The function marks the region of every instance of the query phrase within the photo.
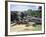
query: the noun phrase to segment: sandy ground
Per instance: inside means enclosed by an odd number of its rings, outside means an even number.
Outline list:
[[[16,32],[23,31],[31,31],[33,27],[32,26],[26,27],[27,26],[20,24],[22,25],[16,25],[12,27],[11,28],[11,32],[15,32],[18,31]]]
[[[19,24],[21,25],[17,24],[13,26],[10,26],[10,31],[12,32],[16,32],[27,31],[33,31],[31,30],[35,28],[31,25],[36,23],[33,22],[29,22],[29,26],[27,28],[25,24]]]

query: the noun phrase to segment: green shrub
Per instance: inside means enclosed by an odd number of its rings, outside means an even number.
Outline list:
[[[31,25],[35,27],[36,27],[36,24]]]

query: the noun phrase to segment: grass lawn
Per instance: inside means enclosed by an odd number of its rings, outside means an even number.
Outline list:
[[[42,29],[42,25],[37,25],[31,30],[34,31],[41,31]]]

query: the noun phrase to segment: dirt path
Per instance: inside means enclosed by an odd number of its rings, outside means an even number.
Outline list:
[[[31,25],[36,24],[33,22],[29,22],[29,24],[16,24],[15,26],[15,24],[12,26],[10,26],[10,31],[13,32],[20,32],[25,31],[23,32],[28,31],[38,31],[42,30],[42,25],[36,25],[35,27]],[[27,25],[29,26],[26,26]]]
[[[10,27],[11,32],[15,32],[26,31],[32,31],[33,27],[31,25],[35,23],[33,22],[29,22],[30,27],[29,25],[27,28],[25,24],[22,24],[18,25],[18,24]]]

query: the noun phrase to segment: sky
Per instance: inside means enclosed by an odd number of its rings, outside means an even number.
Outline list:
[[[13,11],[25,11],[29,9],[36,10],[38,9],[38,6],[34,5],[24,5],[14,4],[10,4],[10,10]]]

